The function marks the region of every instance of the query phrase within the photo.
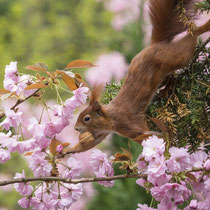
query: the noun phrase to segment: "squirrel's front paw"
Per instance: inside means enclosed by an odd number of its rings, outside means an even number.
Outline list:
[[[81,133],[79,136],[79,142],[85,146],[86,144],[90,144],[94,142],[94,137],[92,133],[88,132],[83,132],[85,133]]]

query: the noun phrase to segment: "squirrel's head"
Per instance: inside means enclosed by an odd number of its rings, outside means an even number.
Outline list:
[[[110,125],[109,124],[109,120],[103,106],[98,101],[99,98],[103,88],[103,86],[99,85],[98,86],[94,86],[94,87],[91,93],[90,102],[88,107],[83,111],[82,111],[78,117],[77,121],[74,128],[81,133],[88,131],[96,135],[101,133],[102,132],[107,131]]]

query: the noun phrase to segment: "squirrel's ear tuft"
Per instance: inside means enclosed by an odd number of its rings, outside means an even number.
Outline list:
[[[99,115],[102,116],[104,116],[104,113],[101,106],[98,101],[94,101],[92,105],[93,110]]]
[[[93,89],[92,89],[90,101],[90,106],[92,106],[92,108],[98,115],[103,116],[104,116],[104,114],[101,106],[98,101],[101,94],[103,90],[103,87],[105,87],[101,84],[97,84],[95,85],[94,85]]]
[[[98,84],[94,85],[94,86],[91,92],[90,105],[92,105],[97,101],[98,101],[101,94],[103,90],[103,87],[105,87],[101,84]]]

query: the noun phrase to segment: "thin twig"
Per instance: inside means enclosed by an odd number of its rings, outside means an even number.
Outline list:
[[[199,47],[196,51],[193,57],[193,59],[191,63],[194,63],[198,57],[200,52],[201,52],[206,45],[210,42],[210,37],[205,41],[203,42],[201,46],[199,46]]]
[[[37,93],[41,88],[37,89],[32,95],[30,95],[23,100],[19,100],[9,109],[12,110],[13,110],[19,105],[33,96],[35,96]],[[0,115],[0,119],[4,117],[6,115],[4,113]]]

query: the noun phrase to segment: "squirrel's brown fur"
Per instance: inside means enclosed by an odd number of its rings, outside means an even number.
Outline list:
[[[148,106],[155,93],[165,76],[173,72],[177,69],[181,68],[187,65],[187,64],[194,54],[197,38],[201,34],[210,30],[210,21],[194,30],[193,35],[188,34],[178,41],[173,40],[176,35],[186,30],[182,22],[179,21],[179,11],[177,7],[179,0],[149,0],[150,15],[153,27],[152,32],[151,44],[141,52],[134,57],[131,63],[123,85],[117,96],[107,105],[103,105],[99,104],[98,99],[101,88],[94,87],[90,104],[79,116],[77,121],[75,127],[80,133],[89,132],[95,136],[91,146],[89,143],[87,149],[85,146],[81,147],[80,142],[75,147],[70,149],[69,152],[81,152],[91,148],[102,141],[108,133],[113,132],[134,139],[143,134],[148,134],[152,133],[148,129],[145,123],[145,113]],[[185,15],[191,18],[196,17],[192,10],[192,6],[195,1],[193,0],[183,0],[183,4],[186,11]]]

